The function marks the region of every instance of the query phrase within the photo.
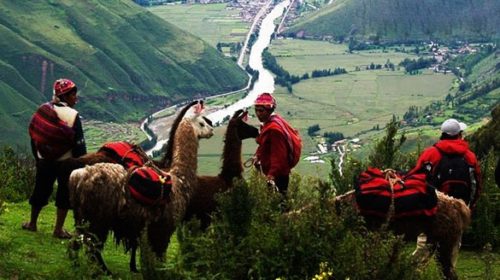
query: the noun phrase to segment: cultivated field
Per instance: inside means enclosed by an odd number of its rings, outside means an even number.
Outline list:
[[[272,54],[276,57],[279,64],[286,70],[292,74],[299,75],[312,72],[314,70],[329,69],[333,69],[338,67],[346,69],[348,71],[354,71],[357,66],[363,69],[371,63],[383,65],[389,61],[396,65],[406,58],[416,59],[416,55],[389,50],[385,52],[381,50],[357,51],[349,54],[347,44],[335,44],[324,41],[298,40],[296,39],[281,39],[272,41],[272,44],[269,49]]]
[[[225,2],[220,4],[188,5],[163,5],[150,8],[151,12],[182,29],[191,33],[203,39],[213,46],[220,42],[243,42],[249,29],[250,24],[241,20],[239,15],[240,11],[236,9],[227,8]]]
[[[279,87],[275,93],[278,99],[278,110],[288,117],[291,122],[302,131],[306,131],[309,126],[319,124],[322,132],[341,132],[346,136],[356,136],[359,132],[368,130],[378,125],[382,128],[391,118],[393,114],[402,117],[410,105],[425,106],[434,100],[440,100],[446,96],[453,76],[429,73],[414,76],[406,75],[400,72],[390,72],[383,70],[352,72],[348,74],[307,80],[293,86],[293,95],[288,94],[285,89]]]
[[[139,123],[125,123],[121,124],[115,123],[105,123],[97,121],[85,121],[83,125],[87,148],[88,152],[93,152],[99,149],[105,142],[112,141],[128,141],[137,144],[146,139],[146,135],[141,131]]]

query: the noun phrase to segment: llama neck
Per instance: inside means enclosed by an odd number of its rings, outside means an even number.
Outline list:
[[[194,129],[188,120],[183,120],[180,124],[175,134],[174,141],[174,145],[172,163],[172,169],[169,171],[183,180],[190,180],[196,177],[197,167],[198,139]]]
[[[238,137],[235,125],[231,122],[230,122],[227,129],[224,142],[225,142],[223,150],[222,158],[223,162],[222,169],[219,175],[227,182],[231,182],[233,178],[237,177],[241,177],[243,171],[241,155],[242,145],[242,140]]]

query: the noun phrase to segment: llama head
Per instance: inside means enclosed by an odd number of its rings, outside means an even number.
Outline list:
[[[238,136],[239,139],[242,140],[250,138],[255,138],[258,136],[259,132],[257,128],[247,123],[246,120],[248,116],[248,111],[241,109],[236,111],[230,120],[228,126],[233,126],[233,124],[236,128],[236,132]]]
[[[203,115],[204,109],[203,101],[199,101],[198,103],[191,108],[189,112],[188,111],[183,119],[190,122],[194,129],[196,135],[200,138],[211,138],[213,135],[213,125],[211,121]]]

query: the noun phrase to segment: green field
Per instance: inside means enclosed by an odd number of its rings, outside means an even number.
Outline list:
[[[284,88],[277,88],[275,94],[278,100],[278,111],[285,115],[304,134],[309,126],[319,124],[321,130],[320,135],[324,132],[341,132],[347,137],[357,136],[358,132],[370,129],[377,125],[382,128],[391,118],[393,114],[401,117],[410,105],[425,106],[434,100],[440,100],[446,96],[453,76],[449,75],[438,75],[431,73],[413,76],[405,75],[400,72],[390,72],[382,70],[353,72],[349,74],[306,80],[293,86],[293,95],[288,94]]]
[[[285,39],[281,40],[274,40],[269,50],[277,59],[278,63],[291,74],[300,75],[314,71],[312,70],[333,69],[338,67],[346,69],[348,72],[354,71],[357,66],[364,70],[371,63],[383,65],[389,61],[396,65],[405,58],[416,59],[416,55],[399,52],[376,50],[349,53],[348,48],[346,44],[335,44],[323,41],[299,40],[295,39]]]
[[[184,30],[189,32],[201,38],[213,46],[220,42],[243,42],[250,27],[250,24],[241,20],[239,16],[240,9],[228,8],[226,3],[218,3],[216,4],[173,5],[166,5],[156,6],[149,9],[154,14]]]

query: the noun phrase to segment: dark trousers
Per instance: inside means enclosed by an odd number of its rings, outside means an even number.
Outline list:
[[[33,207],[41,208],[48,204],[49,199],[53,191],[53,185],[57,179],[58,185],[56,196],[56,207],[63,209],[70,209],[68,184],[69,174],[63,174],[61,166],[61,162],[41,159],[36,164],[36,178],[35,187],[31,196],[29,202]]]
[[[288,189],[289,181],[289,176],[276,176],[274,180],[279,192],[285,197],[286,197]]]

